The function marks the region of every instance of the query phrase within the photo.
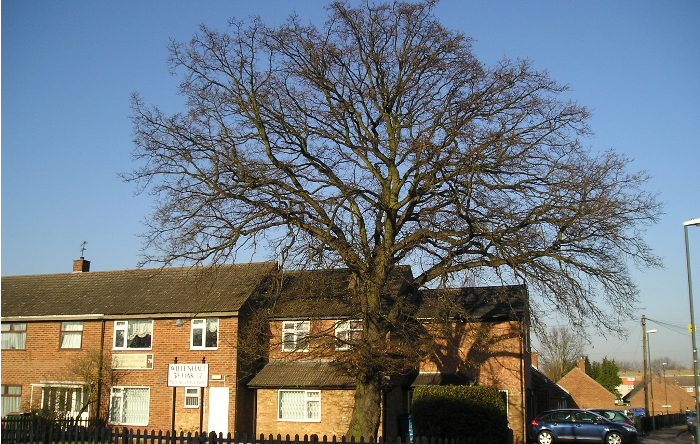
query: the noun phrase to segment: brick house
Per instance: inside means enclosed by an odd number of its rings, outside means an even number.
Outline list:
[[[616,396],[610,392],[592,378],[586,374],[585,367],[585,359],[580,359],[577,366],[564,376],[557,384],[567,391],[571,398],[570,407],[584,409],[593,408],[620,409],[616,402]]]
[[[73,273],[2,277],[2,414],[42,410],[72,417],[104,417],[112,424],[144,429],[170,430],[175,392],[175,430],[203,430],[236,433],[345,435],[354,403],[354,381],[332,364],[338,355],[346,352],[361,333],[347,270],[281,272],[275,263],[224,265],[213,268],[174,268],[89,272],[89,261],[75,261]],[[526,290],[523,286],[425,290],[414,297],[415,314],[431,337],[431,353],[409,374],[391,381],[382,402],[381,436],[407,435],[412,389],[423,385],[467,384],[494,385],[503,393],[516,442],[524,442],[526,422],[526,394],[530,388],[531,374]],[[206,387],[168,387],[168,367],[177,357],[179,364],[200,364],[204,358],[209,370]],[[387,298],[403,293],[412,279],[410,267],[401,267],[385,290]],[[449,314],[446,330],[434,322],[435,309],[446,295],[460,308]],[[271,315],[263,320],[265,345],[254,354],[243,345],[247,337],[258,337],[260,325],[256,316],[263,311]],[[107,364],[94,365],[96,358]]]
[[[89,262],[82,259],[74,263],[74,273],[2,277],[2,414],[42,410],[72,417],[96,416],[98,412],[111,423],[137,428],[170,430],[173,405],[173,388],[168,386],[168,366],[176,357],[180,364],[201,363],[204,358],[209,368],[208,387],[179,387],[175,389],[176,430],[199,430],[201,419],[204,430],[251,432],[253,427],[252,392],[241,383],[243,370],[238,350],[239,333],[249,311],[249,300],[268,276],[278,272],[276,263],[260,263],[219,266],[215,268],[173,268],[96,272],[89,272]],[[94,364],[101,359],[106,365]],[[103,372],[98,383],[97,372]]]
[[[666,383],[662,378],[655,375],[651,380],[648,387],[649,414],[664,414],[668,410],[664,406],[669,404],[668,413],[679,413],[688,410],[695,410],[695,401],[694,394],[687,391],[686,388],[679,387],[670,377]],[[631,407],[645,407],[644,396],[644,385],[641,380],[633,390],[623,397],[624,404]]]
[[[362,333],[362,326],[350,302],[349,273],[343,270],[288,272],[280,292],[271,304],[269,324],[270,350],[267,363],[247,385],[256,390],[256,435],[345,435],[349,427],[355,392],[354,380],[340,372],[336,363],[340,355],[351,348],[351,339]],[[385,437],[407,436],[412,391],[415,387],[427,385],[494,385],[501,391],[507,403],[509,421],[516,442],[524,442],[526,434],[525,392],[529,389],[530,367],[526,289],[522,286],[421,291],[415,302],[416,316],[433,339],[430,353],[422,362],[418,362],[413,373],[393,379],[384,393],[381,409],[382,415],[379,434]],[[448,294],[451,301],[461,306],[460,316],[451,313],[449,327],[436,323],[433,317],[436,302]],[[387,294],[401,293],[411,279],[410,268],[401,268],[386,290]]]

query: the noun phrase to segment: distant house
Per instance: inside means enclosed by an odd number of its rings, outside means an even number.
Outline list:
[[[557,384],[565,389],[570,396],[571,402],[569,407],[585,409],[592,408],[618,409],[616,402],[616,396],[610,392],[585,373],[585,360],[581,359],[576,367],[564,376]]]
[[[239,327],[249,311],[249,301],[267,277],[278,272],[276,263],[260,263],[207,267],[150,269],[98,272],[89,272],[89,262],[81,259],[74,264],[74,273],[2,277],[2,414],[42,410],[62,416],[77,417],[95,416],[99,410],[113,424],[131,427],[170,430],[174,388],[168,386],[168,366],[176,359],[179,364],[200,364],[205,359],[209,369],[208,387],[203,397],[200,387],[177,387],[175,411],[177,429],[199,430],[201,407],[206,430],[252,432],[254,423],[253,394],[242,382],[238,347]],[[86,381],[85,369],[101,360],[105,363],[101,380]],[[97,396],[95,402],[87,405],[89,398]]]

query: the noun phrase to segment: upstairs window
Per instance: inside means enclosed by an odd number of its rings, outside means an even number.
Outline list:
[[[218,330],[219,320],[210,318],[211,319],[193,319],[191,322],[191,349],[197,349],[216,348],[218,345]]]
[[[352,343],[358,341],[362,336],[362,322],[359,320],[347,320],[345,321],[341,321],[336,324],[335,332],[336,340],[336,350],[350,350]]]
[[[26,343],[26,331],[27,323],[1,323],[1,349],[5,350],[14,349],[25,349]]]
[[[79,322],[62,322],[61,327],[60,348],[69,349],[77,349],[81,348],[83,326],[83,322],[77,321]]]
[[[309,327],[310,325],[309,321],[283,321],[282,342],[282,348],[284,352],[303,351],[309,351]]]
[[[153,320],[129,320],[127,321],[115,321],[114,344],[114,349],[151,349],[152,339]]]

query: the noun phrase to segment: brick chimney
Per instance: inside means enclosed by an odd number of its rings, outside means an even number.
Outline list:
[[[73,263],[73,273],[76,273],[89,272],[90,266],[90,261],[84,259],[84,257],[82,257],[78,260],[74,260]]]
[[[586,373],[586,363],[585,358],[580,358],[578,362],[578,367],[582,372]]]
[[[531,366],[537,369],[538,369],[538,356],[537,352],[532,352],[531,355]]]

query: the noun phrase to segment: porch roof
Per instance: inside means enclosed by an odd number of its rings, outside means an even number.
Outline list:
[[[335,368],[329,361],[270,361],[247,385],[252,388],[341,388],[350,389],[355,387],[354,379]]]

